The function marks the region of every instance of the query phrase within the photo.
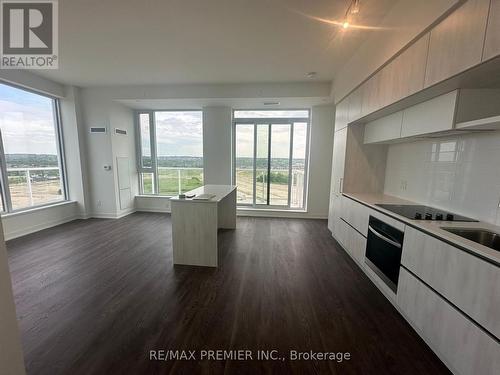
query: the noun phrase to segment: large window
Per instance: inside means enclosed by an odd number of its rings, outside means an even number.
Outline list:
[[[141,194],[152,194],[172,196],[194,189],[203,185],[203,150],[202,111],[146,111],[139,112],[137,117],[139,140],[138,138],[139,154],[138,161],[140,173]]]
[[[234,182],[238,187],[237,204],[258,207],[273,207],[299,209],[304,208],[307,182],[307,155],[309,110],[301,110],[286,111],[278,110],[261,110],[257,111],[243,110],[235,110],[233,114],[234,122]]]
[[[61,144],[59,127],[58,103],[57,99],[24,90],[0,83],[0,177],[2,201],[2,211],[11,212],[52,203],[66,199]]]

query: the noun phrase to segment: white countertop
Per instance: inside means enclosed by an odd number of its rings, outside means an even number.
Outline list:
[[[203,194],[212,194],[216,196],[211,199],[207,200],[196,200],[192,198],[180,198],[177,196],[171,198],[172,201],[181,202],[209,203],[219,202],[220,201],[234,190],[236,189],[236,185],[205,185],[187,192],[185,194],[189,195],[194,193],[196,197]]]
[[[475,228],[486,229],[493,232],[500,233],[500,227],[484,222],[431,221],[410,219],[392,212],[375,205],[378,204],[422,204],[383,194],[351,193],[343,193],[343,195],[391,217],[445,241],[451,244],[464,249],[481,257],[489,260],[500,266],[500,252],[441,229],[443,227],[466,228]]]

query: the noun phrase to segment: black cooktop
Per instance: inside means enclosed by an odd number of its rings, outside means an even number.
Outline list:
[[[377,204],[375,205],[392,212],[410,219],[421,220],[448,221],[471,222],[476,222],[477,220],[473,219],[449,212],[435,208],[427,206],[421,205],[406,205],[384,204]]]

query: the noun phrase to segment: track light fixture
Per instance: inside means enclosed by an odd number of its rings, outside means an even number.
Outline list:
[[[358,14],[360,10],[360,0],[351,0],[349,5],[346,11],[343,22],[342,23],[342,28],[344,29],[348,29],[350,25],[353,16]]]

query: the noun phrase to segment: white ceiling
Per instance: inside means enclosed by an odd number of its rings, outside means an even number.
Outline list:
[[[274,109],[283,109],[306,108],[318,105],[327,104],[331,102],[331,98],[311,97],[297,97],[295,98],[210,98],[188,99],[131,99],[115,100],[130,108],[137,109],[159,110],[178,109],[200,109],[209,106],[226,106],[238,109],[253,109],[257,108]],[[263,103],[276,103],[278,104],[267,105]]]
[[[35,73],[62,83],[79,85],[84,87],[110,85],[141,84],[277,82],[304,81],[307,72],[314,71],[318,73],[315,79],[323,81],[333,79],[337,70],[343,65],[369,34],[378,31],[365,29],[348,29],[345,33],[337,26],[314,19],[316,17],[338,21],[342,19],[349,1],[342,0],[120,0],[59,0],[59,69],[52,71],[36,71]],[[377,26],[390,8],[398,0],[361,0],[361,12],[357,22],[366,26]]]

